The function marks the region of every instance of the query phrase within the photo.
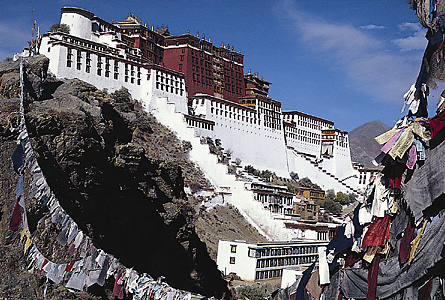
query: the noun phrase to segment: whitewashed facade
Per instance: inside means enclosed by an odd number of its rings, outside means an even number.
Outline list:
[[[318,247],[326,246],[329,242],[313,241],[287,242],[250,242],[238,240],[219,240],[218,249],[217,263],[219,270],[225,274],[236,273],[241,279],[250,281],[279,278],[283,276],[283,269],[291,267],[307,267],[318,259]]]
[[[283,111],[283,118],[284,122],[287,146],[300,153],[319,158],[321,155],[321,151],[322,129],[334,128],[334,122],[297,111]]]
[[[270,170],[280,176],[288,177],[289,173],[287,168],[286,151],[286,147],[282,128],[272,128],[265,125],[266,114],[258,114],[257,110],[252,108],[211,96],[201,94],[194,97],[191,104],[195,115],[215,123],[213,131],[206,131],[198,128],[197,133],[202,136],[209,136],[215,139],[220,139],[224,148],[232,152],[232,156],[240,159],[243,165],[251,165],[260,170]]]

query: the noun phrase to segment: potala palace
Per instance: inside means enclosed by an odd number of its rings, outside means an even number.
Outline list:
[[[60,22],[69,26],[69,33],[58,31],[44,33],[39,51],[50,59],[49,71],[59,78],[78,78],[107,91],[112,92],[123,87],[162,123],[177,133],[180,138],[193,144],[190,157],[205,173],[217,190],[228,192],[224,201],[229,201],[237,207],[256,228],[272,239],[291,239],[300,238],[298,230],[284,232],[283,220],[269,218],[270,212],[263,209],[262,202],[244,200],[254,198],[254,192],[246,187],[246,183],[227,173],[227,166],[218,164],[217,158],[209,153],[208,146],[200,143],[200,138],[219,139],[223,148],[231,151],[233,160],[237,159],[244,166],[250,165],[260,170],[269,170],[284,178],[289,178],[291,172],[298,174],[300,178],[307,177],[323,188],[348,193],[358,193],[365,185],[370,175],[367,171],[356,166],[351,162],[348,133],[334,127],[334,122],[298,111],[281,111],[281,102],[271,99],[268,95],[270,83],[250,71],[244,73],[243,55],[227,45],[216,46],[205,36],[187,34],[175,35],[170,34],[168,27],[149,27],[132,14],[122,22],[108,22],[83,9],[64,6]]]

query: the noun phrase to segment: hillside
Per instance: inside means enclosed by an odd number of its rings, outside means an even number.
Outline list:
[[[362,125],[349,132],[349,138],[351,154],[351,158],[353,162],[358,162],[364,164],[365,167],[374,167],[371,162],[380,152],[381,146],[373,139],[376,137],[390,129],[390,127],[377,120]]]
[[[149,274],[155,278],[162,276],[173,287],[219,298],[229,296],[229,291],[214,261],[219,233],[224,232],[223,238],[260,240],[264,238],[250,226],[234,208],[229,206],[203,209],[201,205],[202,200],[184,193],[184,181],[204,187],[211,187],[200,170],[188,160],[188,145],[183,143],[169,130],[157,122],[153,116],[146,114],[124,89],[110,95],[78,80],[57,81],[46,76],[48,61],[45,57],[35,57],[27,63],[25,81],[27,93],[25,109],[25,118],[31,144],[49,187],[53,191],[61,205],[82,231],[91,238],[95,246],[113,255],[124,265]],[[18,299],[43,299],[46,277],[40,273],[23,271],[29,262],[23,252],[23,244],[9,226],[15,201],[17,176],[12,168],[11,157],[16,147],[17,132],[9,131],[18,116],[20,87],[18,62],[0,63],[0,140],[1,150],[0,247],[0,289],[2,297]],[[61,233],[59,228],[51,225],[51,215],[32,191],[32,178],[25,172],[24,193],[32,241],[45,256],[61,265],[71,258],[55,238]],[[114,279],[109,278],[103,287],[93,285],[86,291],[69,292],[62,284],[48,283],[46,299],[115,299],[112,294]]]

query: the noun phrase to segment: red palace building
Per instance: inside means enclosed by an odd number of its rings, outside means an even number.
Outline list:
[[[154,28],[149,29],[146,24],[142,25],[138,18],[130,14],[126,20],[118,23],[126,43],[130,47],[139,50],[142,57],[146,58],[155,63],[163,65],[171,69],[184,73],[188,92],[189,99],[199,93],[206,94],[241,104],[241,98],[245,96],[245,88],[243,68],[243,55],[223,45],[217,47],[212,44],[210,38],[195,36],[189,33],[180,35],[173,35],[169,33],[168,27]]]

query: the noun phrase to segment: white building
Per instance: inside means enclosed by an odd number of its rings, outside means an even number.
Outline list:
[[[202,94],[197,94],[194,98],[191,103],[194,115],[215,123],[213,131],[196,128],[198,134],[205,137],[209,136],[215,139],[220,139],[224,148],[232,152],[232,156],[240,159],[243,165],[251,165],[260,170],[269,170],[276,173],[278,176],[289,177],[289,172],[287,168],[286,151],[286,146],[282,126],[277,126],[276,122],[271,122],[264,108],[247,106],[211,96]]]
[[[264,208],[267,209],[273,213],[288,215],[294,215],[293,202],[297,200],[295,195],[289,192],[286,186],[273,185],[260,182],[245,182],[245,188],[252,191],[254,195],[254,200],[258,201],[262,203]]]
[[[318,259],[318,247],[326,246],[329,242],[315,241],[283,242],[251,242],[235,240],[219,240],[218,249],[217,263],[219,270],[226,274],[235,273],[244,280],[254,281],[255,280],[270,279],[282,277],[283,269],[290,267],[306,267]]]
[[[304,155],[320,158],[321,156],[321,147],[322,129],[329,129],[334,128],[334,122],[304,113],[297,111],[283,111],[283,117],[287,146]]]
[[[134,98],[142,101],[147,109],[153,99],[163,99],[170,104],[174,103],[176,112],[183,113],[185,123],[195,130],[196,135],[220,140],[226,151],[230,150],[233,158],[241,159],[243,166],[251,165],[260,170],[269,170],[283,177],[288,177],[291,171],[303,177],[308,177],[325,189],[333,189],[344,192],[355,192],[359,184],[359,173],[352,165],[349,152],[349,144],[347,132],[335,129],[333,122],[296,111],[282,112],[280,102],[267,97],[269,83],[250,73],[245,75],[249,80],[264,83],[264,89],[257,95],[254,88],[246,90],[246,96],[240,104],[205,94],[197,94],[189,102],[184,74],[153,63],[143,56],[140,50],[132,47],[120,24],[112,24],[83,9],[68,7],[63,7],[60,23],[69,25],[70,33],[54,32],[44,34],[39,51],[50,59],[49,70],[59,78],[78,78],[94,85],[100,89],[107,89],[110,93],[123,87],[128,89]]]
[[[123,87],[128,89],[135,99],[144,99],[145,104],[149,105],[149,100],[155,97],[168,99],[176,104],[176,111],[186,113],[188,112],[187,103],[187,98],[184,74],[150,62],[142,57],[133,49],[128,47],[123,41],[118,27],[103,20],[84,10],[76,8],[64,8],[62,15],[61,22],[70,25],[70,35],[62,32],[47,33],[43,35],[40,49],[40,53],[50,58],[49,70],[59,78],[78,78],[96,86],[100,89],[105,89],[109,92],[113,92]]]
[[[286,228],[291,229],[293,234],[293,240],[319,241],[324,241],[328,242],[334,237],[336,229],[340,225],[335,223],[315,222],[316,223],[303,222],[296,220],[286,220],[285,223]]]

